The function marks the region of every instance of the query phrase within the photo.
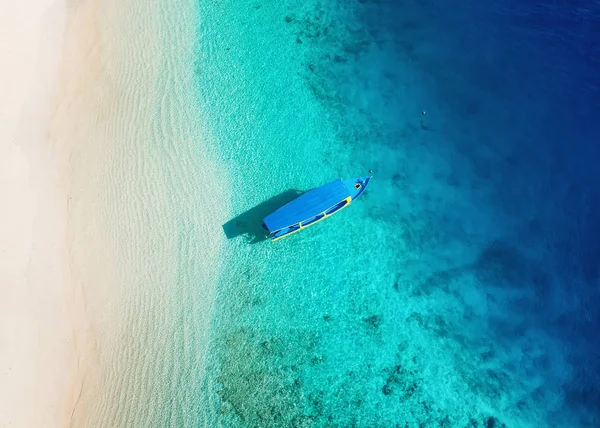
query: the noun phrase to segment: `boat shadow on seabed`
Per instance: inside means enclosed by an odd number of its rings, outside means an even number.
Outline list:
[[[246,211],[225,223],[222,227],[227,238],[232,239],[245,234],[249,239],[249,244],[255,244],[266,240],[266,232],[261,225],[264,218],[279,208],[297,198],[305,192],[294,189],[290,189],[273,197]]]

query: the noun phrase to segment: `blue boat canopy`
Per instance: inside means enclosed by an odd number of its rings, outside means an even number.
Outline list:
[[[350,196],[351,192],[342,180],[336,180],[309,191],[298,198],[285,205],[268,216],[264,218],[263,222],[270,232],[274,232],[283,228],[293,225],[317,215],[325,211]]]

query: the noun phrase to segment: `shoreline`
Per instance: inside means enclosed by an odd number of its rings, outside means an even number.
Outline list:
[[[199,397],[205,353],[223,241],[219,220],[226,221],[226,207],[214,202],[227,200],[227,177],[214,186],[216,178],[223,176],[215,146],[202,122],[194,92],[196,81],[193,59],[197,11],[195,3],[187,0],[174,4],[142,3],[136,0],[120,2],[88,2],[79,4],[70,14],[60,73],[60,92],[50,134],[51,145],[70,150],[63,166],[70,171],[69,196],[69,238],[73,275],[85,296],[86,312],[94,335],[87,335],[85,382],[72,420],[73,426],[167,426],[166,418],[184,418],[188,415],[173,416],[173,397],[190,394]],[[171,387],[193,378],[194,383],[174,392]],[[185,349],[185,358],[176,351]]]
[[[70,154],[70,147],[55,147],[48,136],[53,124],[54,107],[61,95],[59,76],[69,15],[67,3],[49,0],[37,0],[33,4],[0,6],[3,34],[0,44],[2,59],[2,78],[9,89],[0,106],[0,196],[3,200],[0,227],[0,348],[4,350],[0,356],[0,425],[13,427],[68,426],[82,388],[82,381],[88,359],[87,350],[89,326],[85,312],[85,303],[80,284],[72,275],[68,202],[69,171],[65,166]]]

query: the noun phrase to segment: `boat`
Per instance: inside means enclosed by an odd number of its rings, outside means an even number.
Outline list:
[[[331,216],[349,205],[364,192],[373,176],[364,176],[346,180],[337,179],[307,192],[275,211],[263,219],[262,226],[268,233],[267,238],[276,241],[313,225]]]

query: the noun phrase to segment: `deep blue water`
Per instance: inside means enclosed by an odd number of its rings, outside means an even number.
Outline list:
[[[212,124],[224,141],[237,141],[226,153],[238,180],[232,205],[243,211],[288,188],[310,188],[334,176],[361,176],[367,168],[375,169],[375,180],[362,200],[342,214],[354,227],[342,228],[344,219],[329,220],[277,246],[237,239],[228,241],[236,260],[223,270],[210,358],[215,378],[206,382],[213,391],[217,422],[224,426],[438,426],[581,427],[600,426],[600,222],[600,14],[600,3],[488,1],[365,1],[264,4],[249,1],[227,10],[205,5],[204,16],[221,18],[220,25],[205,23],[205,31],[223,31],[231,52],[224,64],[237,64],[239,72],[218,95],[223,101],[220,118]],[[274,189],[252,196],[248,183]],[[238,106],[251,95],[254,101],[243,114]],[[205,101],[217,100],[217,93],[205,90]],[[284,68],[287,84],[276,83]],[[304,87],[303,99],[292,90]]]
[[[469,322],[484,324],[478,332],[465,333],[470,339],[481,335],[494,344],[495,352],[510,352],[531,331],[541,347],[532,371],[543,380],[533,392],[537,407],[553,400],[542,396],[556,381],[560,403],[552,413],[565,412],[545,420],[549,426],[598,426],[599,399],[600,343],[595,336],[600,329],[600,167],[600,122],[596,117],[600,111],[600,2],[464,2],[460,3],[434,2],[391,2],[366,6],[365,19],[388,43],[389,64],[408,62],[423,80],[428,94],[421,107],[430,111],[423,120],[436,143],[450,148],[462,162],[454,164],[446,178],[451,185],[476,187],[484,197],[469,209],[458,213],[450,207],[441,208],[440,216],[480,217],[482,208],[490,219],[486,232],[490,240],[479,249],[475,262],[444,273],[442,283],[467,269],[477,277],[477,290],[496,302],[495,310],[454,328],[467,330]],[[394,125],[390,116],[387,142],[401,150],[402,141],[393,137]],[[559,358],[568,375],[554,373]],[[395,168],[393,159],[386,159],[380,168]],[[525,352],[521,359],[535,358]],[[559,357],[551,351],[560,348]],[[393,74],[393,64],[386,72]]]

